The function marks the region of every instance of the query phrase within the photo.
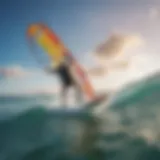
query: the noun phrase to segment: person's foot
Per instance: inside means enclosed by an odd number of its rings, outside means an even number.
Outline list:
[[[98,101],[103,99],[107,97],[108,95],[106,93],[102,93],[104,94],[98,95],[95,97],[95,101]]]

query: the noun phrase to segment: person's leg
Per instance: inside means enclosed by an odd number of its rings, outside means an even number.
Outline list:
[[[75,97],[76,103],[80,104],[83,103],[83,94],[82,90],[80,86],[76,84],[75,86],[74,84],[75,92]]]
[[[63,85],[61,91],[61,103],[63,107],[66,107],[67,103],[67,88],[68,90],[67,86]]]

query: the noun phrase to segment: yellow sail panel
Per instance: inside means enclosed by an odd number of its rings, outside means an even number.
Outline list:
[[[54,53],[57,51],[53,48],[49,46],[45,43],[41,43],[39,44],[43,47],[44,51],[46,51],[51,58],[52,59],[57,63],[61,63],[60,62],[62,59],[62,57],[56,56],[58,55]]]
[[[39,45],[43,47],[44,50],[48,53],[51,58],[54,58],[55,61],[60,61],[63,57],[61,49],[56,45],[49,39],[48,38],[45,34],[41,34],[41,35],[37,37],[37,41]]]
[[[39,44],[40,45],[43,47],[44,47],[44,48],[51,57],[55,57],[57,59],[61,59],[63,56],[63,52],[62,47],[56,44],[49,39],[45,33],[40,34],[37,38],[37,41]]]

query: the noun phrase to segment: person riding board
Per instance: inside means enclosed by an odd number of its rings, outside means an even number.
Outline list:
[[[61,63],[57,64],[55,62],[54,66],[50,67],[46,67],[46,71],[52,74],[57,74],[58,78],[59,77],[61,84],[61,93],[60,93],[63,106],[64,105],[66,105],[66,99],[68,91],[72,86],[76,92],[75,95],[76,101],[79,103],[81,103],[83,99],[82,98],[83,94],[82,96],[82,91],[81,87],[78,83],[78,80],[73,76],[72,71],[72,64],[71,66],[72,61],[68,59],[64,59]]]

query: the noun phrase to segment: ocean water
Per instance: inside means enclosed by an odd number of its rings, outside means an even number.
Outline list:
[[[104,104],[103,109],[98,113],[83,109],[76,109],[64,110],[65,107],[57,108],[54,102],[57,100],[56,95],[41,95],[19,96],[0,96],[0,160],[65,160],[117,160],[156,160],[160,159],[160,88],[160,76],[158,74],[136,83],[127,86],[117,93],[113,99],[108,104]]]

